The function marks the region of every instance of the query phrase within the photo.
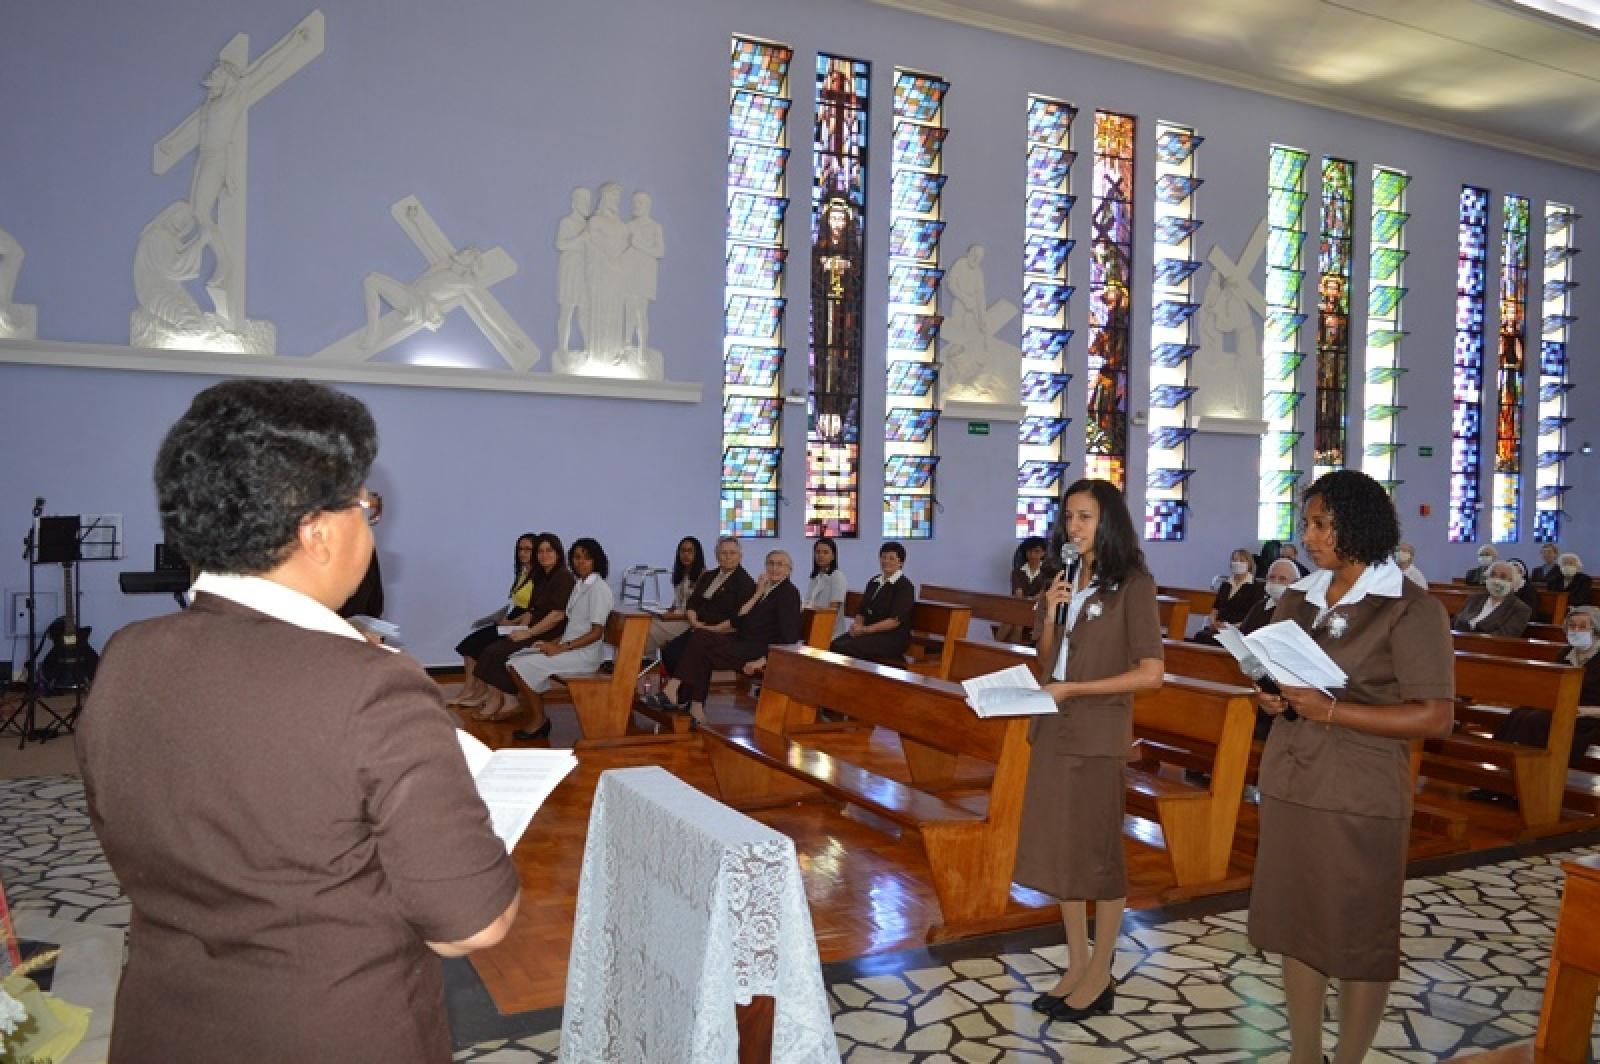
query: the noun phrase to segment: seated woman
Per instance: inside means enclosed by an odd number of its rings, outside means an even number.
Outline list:
[[[684,633],[661,646],[661,662],[668,676],[676,673],[680,658],[689,639],[696,631],[705,630],[726,634],[734,632],[733,619],[754,589],[755,583],[742,565],[742,546],[734,537],[722,537],[717,543],[715,550],[719,568],[703,573],[686,602],[685,613],[689,626]]]
[[[488,622],[465,637],[454,649],[462,656],[465,683],[450,705],[475,708],[483,703],[484,685],[473,676],[478,658],[486,648],[501,638],[497,629],[503,624],[525,624],[533,592],[533,573],[536,533],[528,532],[517,538],[514,550],[513,580],[506,604],[489,618]]]
[[[696,583],[705,572],[706,562],[702,545],[697,538],[690,536],[682,539],[678,545],[671,577],[674,596],[670,609],[652,619],[645,647],[646,654],[657,654],[662,646],[686,632],[689,628],[686,610],[688,600]]]
[[[1275,621],[1274,611],[1284,592],[1300,579],[1298,569],[1290,559],[1280,558],[1268,567],[1266,579],[1262,586],[1263,593],[1237,626],[1245,635]]]
[[[1281,540],[1269,539],[1263,541],[1262,547],[1255,557],[1256,563],[1255,575],[1257,579],[1264,580],[1269,568],[1280,556],[1282,545]]]
[[[1583,571],[1583,565],[1579,556],[1571,551],[1560,554],[1558,568],[1559,578],[1549,582],[1548,587],[1554,591],[1566,591],[1568,595],[1568,608],[1591,605],[1592,583],[1590,576]]]
[[[1425,590],[1429,587],[1429,583],[1425,575],[1415,563],[1415,549],[1413,545],[1407,542],[1400,542],[1397,547],[1394,558],[1397,565],[1405,577]]]
[[[867,583],[859,607],[846,633],[835,638],[829,648],[834,652],[870,660],[902,663],[910,642],[910,621],[915,602],[915,585],[902,573],[906,550],[899,542],[884,542],[879,552],[880,574]]]
[[[1456,631],[1511,636],[1522,636],[1533,612],[1515,593],[1519,576],[1515,568],[1507,562],[1496,561],[1489,566],[1485,581],[1485,591],[1473,595],[1453,619],[1452,626]]]
[[[1507,561],[1515,570],[1517,575],[1514,579],[1517,597],[1529,606],[1532,617],[1539,617],[1540,609],[1539,590],[1530,579],[1526,565],[1520,559],[1512,558]]]
[[[580,674],[597,672],[605,657],[604,633],[615,600],[606,580],[610,565],[598,541],[587,537],[576,540],[568,552],[568,561],[575,584],[561,613],[565,624],[561,639],[534,640],[529,647],[515,652],[497,669],[482,667],[477,672],[490,688],[489,700],[484,707],[485,719],[504,720],[521,711],[516,700],[517,687],[510,671],[514,669],[531,693],[526,706],[534,718],[532,729],[515,731],[514,739],[535,739],[547,736],[551,727],[539,695],[548,690],[554,676],[561,673]]]
[[[1585,605],[1569,611],[1564,622],[1566,638],[1570,648],[1564,660],[1566,664],[1583,667],[1584,671],[1580,693],[1578,714],[1569,763],[1571,768],[1582,768],[1589,748],[1600,741],[1600,641],[1596,635],[1600,628],[1600,609]],[[1495,731],[1493,737],[1498,740],[1542,747],[1548,742],[1551,715],[1548,711],[1521,707],[1512,710],[1505,720]],[[1474,792],[1474,797],[1482,797],[1482,792]]]
[[[1478,565],[1467,572],[1462,581],[1468,585],[1481,586],[1485,583],[1488,570],[1498,559],[1498,549],[1489,543],[1480,546],[1477,555]]]
[[[1560,580],[1559,562],[1560,548],[1556,543],[1546,542],[1540,546],[1540,554],[1541,562],[1533,571],[1532,578],[1541,587],[1549,587],[1552,581]]]
[[[803,606],[816,610],[834,610],[836,614],[834,635],[842,634],[849,621],[843,615],[843,603],[846,595],[847,585],[845,575],[839,570],[836,544],[832,537],[822,536],[815,543],[813,549],[813,562],[808,589],[803,602]]]
[[[766,558],[763,576],[733,619],[734,632],[724,633],[702,628],[689,634],[675,670],[660,691],[645,701],[663,709],[687,709],[696,722],[705,723],[705,703],[713,670],[740,668],[749,676],[765,666],[767,649],[772,645],[791,644],[800,641],[801,596],[792,582],[792,560],[785,550],[770,551]]]
[[[532,574],[533,592],[527,609],[509,632],[484,648],[478,658],[477,668],[478,674],[503,675],[506,661],[513,655],[527,648],[536,640],[559,640],[566,625],[565,608],[573,590],[574,578],[566,563],[560,538],[551,533],[541,533],[535,539],[535,562]],[[471,715],[477,721],[497,721],[518,711],[515,703],[506,704],[500,699],[494,708],[487,707],[491,686],[475,675],[454,704],[477,710]]]
[[[1215,633],[1222,624],[1238,625],[1248,616],[1251,610],[1264,596],[1263,585],[1253,578],[1254,558],[1248,549],[1240,548],[1231,553],[1229,567],[1229,575],[1218,587],[1206,625],[1191,637],[1191,641],[1208,645],[1219,645]],[[1279,561],[1289,561],[1289,567],[1298,570],[1292,559],[1280,557]]]
[[[1047,547],[1045,539],[1036,536],[1025,539],[1018,549],[1021,560],[1010,575],[1011,596],[1034,602],[1047,590],[1057,570],[1046,561]],[[1001,642],[1031,644],[1033,637],[1031,626],[1002,624],[995,626],[995,638]]]

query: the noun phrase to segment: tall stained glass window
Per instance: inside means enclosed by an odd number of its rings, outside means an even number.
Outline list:
[[[1086,475],[1125,487],[1127,445],[1132,233],[1136,117],[1096,110],[1090,277]]]
[[[1349,290],[1352,273],[1352,226],[1355,166],[1352,162],[1330,157],[1322,158],[1321,225],[1318,265],[1318,312],[1314,440],[1314,476],[1346,466],[1347,411],[1349,356]]]
[[[1203,263],[1194,256],[1193,234],[1201,223],[1196,216],[1196,151],[1202,140],[1193,129],[1166,122],[1157,122],[1154,238],[1148,469],[1146,490],[1145,537],[1151,540],[1183,540],[1186,530],[1188,463],[1188,405],[1195,389],[1189,385],[1189,360],[1198,348],[1194,341],[1194,316],[1200,305],[1194,300],[1194,275]]]
[[[1071,293],[1068,267],[1074,243],[1068,236],[1070,214],[1076,199],[1071,193],[1071,170],[1076,154],[1071,148],[1072,125],[1078,109],[1062,101],[1035,95],[1028,99],[1025,212],[1023,331],[1020,396],[1026,414],[1020,424],[1016,524],[1016,537],[1048,536],[1056,521],[1062,477],[1067,466],[1063,453],[1064,434],[1070,420],[1066,415],[1065,392],[1070,376],[1066,371],[1066,349],[1073,332],[1067,318]]]
[[[858,536],[861,373],[863,353],[862,327],[869,63],[819,53],[817,58],[813,166],[810,357],[808,416],[806,535]]]
[[[781,452],[782,373],[784,354],[784,218],[788,206],[786,118],[790,103],[787,77],[793,50],[785,46],[734,36],[732,43],[724,293],[725,302],[722,457],[720,534],[744,537],[777,537]]]
[[[1405,371],[1399,364],[1400,344],[1404,336],[1402,306],[1406,292],[1404,277],[1407,252],[1405,232],[1409,217],[1406,207],[1406,193],[1410,178],[1404,172],[1384,167],[1374,167],[1371,180],[1372,196],[1369,251],[1369,292],[1363,412],[1363,471],[1392,490],[1396,483],[1396,454],[1401,445],[1398,440],[1399,382]]]
[[[1569,454],[1566,434],[1568,425],[1567,394],[1571,386],[1568,373],[1568,339],[1576,319],[1571,291],[1577,286],[1572,277],[1572,257],[1579,251],[1575,243],[1575,226],[1578,216],[1572,207],[1548,202],[1544,214],[1546,245],[1544,259],[1538,407],[1535,539],[1541,542],[1558,542],[1562,539],[1563,499],[1566,491],[1565,462]]]
[[[926,74],[897,69],[893,94],[893,135],[890,270],[888,293],[888,326],[883,533],[886,538],[932,538],[936,471],[937,381],[933,373],[938,363],[938,302],[943,272],[939,267],[940,208],[944,181],[941,147],[946,133],[942,107],[949,82]],[[894,387],[916,368],[930,375],[930,386],[909,394]]]
[[[1522,428],[1529,259],[1530,203],[1525,197],[1506,195],[1503,199],[1503,218],[1497,372],[1498,398],[1493,486],[1492,540],[1497,543],[1514,542],[1520,538],[1520,498],[1522,482]]]
[[[1265,291],[1267,310],[1264,322],[1263,365],[1263,416],[1268,425],[1261,451],[1261,486],[1258,534],[1262,539],[1291,540],[1295,531],[1294,489],[1302,473],[1295,466],[1296,447],[1303,435],[1298,428],[1298,409],[1304,395],[1296,386],[1296,373],[1304,358],[1300,349],[1301,333],[1307,315],[1302,312],[1305,176],[1308,160],[1307,152],[1275,144],[1269,154],[1268,233]]]
[[[1453,365],[1452,436],[1450,483],[1450,513],[1447,534],[1449,542],[1471,542],[1477,538],[1480,497],[1480,459],[1485,305],[1487,268],[1488,190],[1472,186],[1463,186],[1459,202],[1458,225],[1458,264]]]

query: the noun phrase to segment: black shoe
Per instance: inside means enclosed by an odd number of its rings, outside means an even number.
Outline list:
[[[1466,793],[1465,798],[1472,801],[1494,803],[1507,802],[1508,796],[1501,793],[1483,788],[1476,788]]]
[[[1065,998],[1045,992],[1040,994],[1032,1001],[1031,1006],[1033,1010],[1045,1014],[1049,1014],[1057,1008],[1064,1004]]]
[[[547,738],[552,733],[553,723],[548,717],[545,722],[537,728],[532,730],[526,730],[520,729],[513,732],[513,739],[520,741],[529,741]]]
[[[1081,1008],[1070,1007],[1063,998],[1060,1006],[1054,1008],[1047,1014],[1052,1021],[1077,1022],[1094,1015],[1110,1014],[1114,1010],[1116,985],[1112,980],[1100,995],[1090,1004]]]

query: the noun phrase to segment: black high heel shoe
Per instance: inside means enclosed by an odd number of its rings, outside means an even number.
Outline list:
[[[529,741],[547,738],[551,734],[553,726],[552,720],[547,717],[544,723],[535,729],[529,730],[520,729],[513,732],[513,739],[520,741]]]
[[[1115,981],[1110,981],[1103,992],[1090,1004],[1081,1008],[1068,1005],[1063,998],[1060,1006],[1053,1007],[1047,1014],[1051,1020],[1067,1022],[1078,1022],[1091,1016],[1109,1014],[1114,1010],[1116,985]]]
[[[1065,1003],[1064,997],[1051,994],[1047,992],[1042,992],[1031,1002],[1031,1008],[1035,1011],[1046,1014],[1050,1013]]]

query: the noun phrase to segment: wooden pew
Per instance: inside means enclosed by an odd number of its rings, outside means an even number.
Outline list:
[[[1566,877],[1535,1041],[1455,1058],[1455,1061],[1479,1064],[1580,1064],[1590,1059],[1589,1050],[1600,983],[1600,936],[1594,932],[1600,917],[1600,857],[1588,856],[1562,862]]]
[[[665,737],[639,733],[629,734],[632,712],[646,708],[635,704],[637,679],[651,620],[650,614],[638,611],[613,611],[608,617],[605,642],[614,648],[612,671],[580,674],[559,674],[553,678],[566,686],[576,712],[581,736],[577,746],[649,741]],[[688,733],[688,715],[680,713],[656,717],[671,729],[671,738]],[[532,694],[512,663],[510,670],[521,698],[528,699]]]
[[[1569,607],[1567,591],[1555,591],[1541,586],[1536,588],[1539,602],[1534,611],[1534,618],[1539,622],[1559,626],[1563,623]],[[1459,581],[1429,586],[1431,591],[1436,586],[1451,595],[1461,595],[1463,599],[1484,589],[1480,586],[1469,585]]]
[[[1456,650],[1476,654],[1550,662],[1558,662],[1564,659],[1569,649],[1566,643],[1523,638],[1459,632],[1453,635]]]
[[[801,613],[801,644],[822,650],[827,650],[831,642],[833,631],[838,614],[838,607],[821,609],[803,606]],[[754,678],[741,669],[731,673],[738,691],[745,692],[750,690]],[[713,673],[714,680],[726,682],[730,672]],[[762,676],[762,671],[758,670],[755,677]]]
[[[1430,585],[1428,592],[1445,606],[1447,614],[1452,618],[1464,608],[1471,597],[1483,591],[1482,587],[1460,587],[1438,583]]]
[[[1167,638],[1181,640],[1186,636],[1188,621],[1191,614],[1191,607],[1188,600],[1164,594],[1158,594],[1157,599],[1160,621],[1163,632]]]
[[[947,677],[954,642],[966,637],[972,613],[969,607],[919,599],[914,605],[910,620],[911,635],[910,658],[904,662],[880,662],[909,669],[920,674],[942,678]],[[843,615],[854,618],[860,607],[862,592],[849,591],[845,601]]]
[[[1006,913],[1030,753],[1027,718],[980,719],[971,711],[960,686],[895,668],[809,648],[776,647],[771,651],[753,725],[712,724],[701,729],[723,801],[746,810],[821,794],[868,810],[921,836],[945,923],[930,938],[995,930]],[[808,731],[823,704],[899,734],[912,783],[908,785],[849,764],[807,743]],[[995,764],[985,799],[948,800],[930,791],[952,780],[956,760],[961,754]]]
[[[1548,742],[1543,748],[1507,743],[1467,733],[1426,741],[1421,770],[1429,778],[1513,794],[1518,799],[1526,839],[1558,831],[1583,669],[1572,666],[1459,652],[1455,656],[1456,695],[1467,702],[1507,707],[1530,706],[1552,713]]]
[[[1215,590],[1159,586],[1158,591],[1159,596],[1174,599],[1185,603],[1187,607],[1186,622],[1189,617],[1203,618],[1208,616],[1215,601]],[[1166,626],[1168,637],[1182,640],[1187,634],[1186,629],[1181,629],[1174,625]]]
[[[1566,639],[1565,629],[1563,625],[1548,624],[1535,622],[1528,625],[1522,638],[1551,642],[1564,643]]]
[[[1137,694],[1134,701],[1134,732],[1139,743],[1187,748],[1202,747],[1209,753],[1201,766],[1211,777],[1204,786],[1134,765],[1125,768],[1129,812],[1160,825],[1177,887],[1165,895],[1171,899],[1240,888],[1248,883],[1246,878],[1230,879],[1228,874],[1254,723],[1253,692],[1234,684],[1221,684],[1169,673],[1162,688]],[[1032,649],[962,640],[957,643],[950,678],[960,680],[1034,661]]]

